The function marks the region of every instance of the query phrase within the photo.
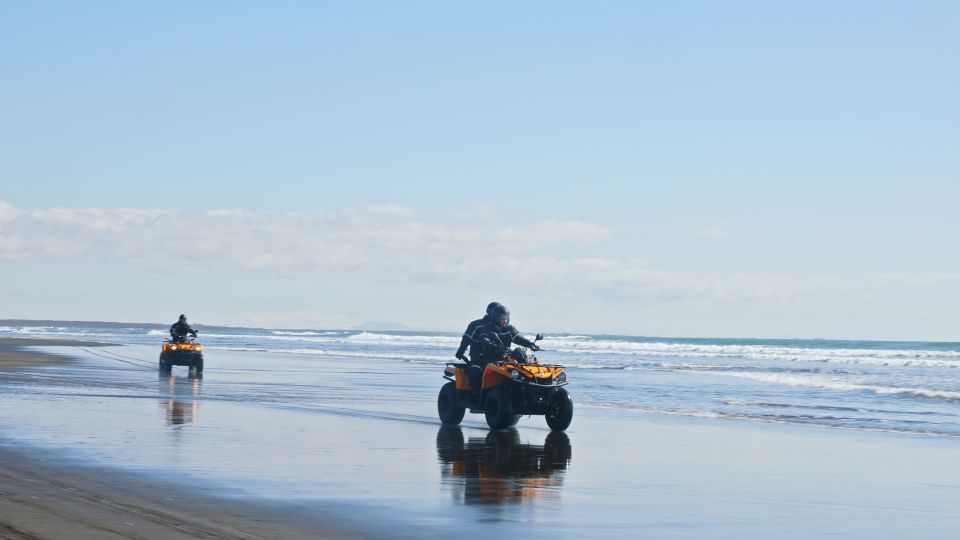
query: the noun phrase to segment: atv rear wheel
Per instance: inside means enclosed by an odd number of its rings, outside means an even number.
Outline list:
[[[513,413],[513,405],[508,390],[503,384],[493,389],[484,404],[484,409],[486,420],[491,429],[503,429],[515,426],[518,422],[521,415]]]
[[[545,416],[548,426],[555,431],[564,431],[571,423],[573,412],[573,402],[567,391],[563,388],[558,388],[551,399],[551,406],[550,411]]]
[[[456,396],[456,385],[452,382],[448,382],[442,387],[438,396],[437,406],[439,418],[444,425],[454,426],[459,425],[463,418],[465,413],[465,408],[458,406]]]

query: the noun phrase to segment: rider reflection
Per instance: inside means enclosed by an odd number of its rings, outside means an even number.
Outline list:
[[[196,421],[199,407],[199,398],[201,393],[202,377],[180,377],[161,374],[159,385],[159,392],[161,396],[165,395],[169,398],[160,400],[160,405],[166,414],[166,424],[171,425],[178,425],[191,424]]]
[[[563,475],[571,459],[572,450],[568,436],[563,432],[551,432],[546,438],[543,445],[521,444],[517,430],[490,431],[484,438],[471,438],[465,442],[460,427],[442,427],[437,434],[437,450],[444,482],[453,486],[455,498],[466,504],[501,504],[525,500],[557,497]]]

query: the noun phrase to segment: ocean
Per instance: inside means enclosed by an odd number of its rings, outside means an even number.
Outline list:
[[[709,339],[595,335],[547,334],[537,355],[542,362],[567,366],[575,407],[670,415],[739,420],[924,436],[960,437],[960,343],[778,339]],[[384,395],[399,403],[434,403],[444,363],[452,361],[460,336],[452,333],[199,328],[205,350],[208,380],[219,370],[218,357],[230,358],[230,365],[264,370],[264,358],[269,358],[269,364],[291,370],[290,388],[325,387],[319,373],[329,379],[331,370],[361,370],[376,392],[365,386],[341,390],[369,396],[374,404]],[[152,369],[166,331],[148,326],[106,327],[73,322],[66,326],[0,326],[0,336],[81,339],[125,346],[86,354],[109,367]],[[316,401],[335,402],[335,394],[317,394]],[[391,375],[376,380],[376,373]]]

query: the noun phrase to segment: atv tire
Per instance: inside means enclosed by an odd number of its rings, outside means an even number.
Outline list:
[[[172,371],[172,366],[167,361],[161,360],[159,362],[159,371],[162,373],[166,374],[170,374]]]
[[[545,416],[548,426],[554,431],[565,431],[571,422],[573,414],[573,402],[567,391],[562,388],[558,388],[551,399],[551,406],[550,411]]]
[[[503,429],[515,426],[518,422],[521,415],[513,412],[514,407],[510,398],[509,392],[505,386],[501,385],[493,389],[484,404],[484,411],[487,422],[491,429]]]
[[[448,382],[440,390],[437,403],[438,415],[443,424],[449,426],[455,426],[460,424],[465,414],[465,408],[458,406],[456,392],[456,385],[452,382]]]

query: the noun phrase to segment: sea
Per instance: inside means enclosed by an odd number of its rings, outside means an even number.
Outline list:
[[[960,437],[960,343],[789,339],[684,338],[572,334],[546,334],[537,355],[541,362],[566,366],[570,383],[568,387],[577,409],[606,409],[659,415],[784,424],[833,429],[906,434],[911,436]],[[444,365],[453,359],[461,336],[450,332],[242,329],[198,326],[205,350],[208,379],[219,370],[218,357],[229,358],[229,366],[264,371],[274,369],[289,372],[290,379],[276,379],[292,389],[324,386],[333,371],[361,373],[365,384],[340,389],[353,397],[369,394],[371,409],[383,408],[382,401],[434,403]],[[104,325],[79,323],[40,325],[25,323],[0,326],[0,336],[77,339],[113,345],[103,349],[85,348],[74,351],[107,367],[154,370],[159,346],[168,331],[156,325]],[[337,394],[329,391],[315,400],[336,407]],[[258,388],[243,388],[244,395],[256,397]],[[265,397],[276,401],[285,397],[271,393]]]

